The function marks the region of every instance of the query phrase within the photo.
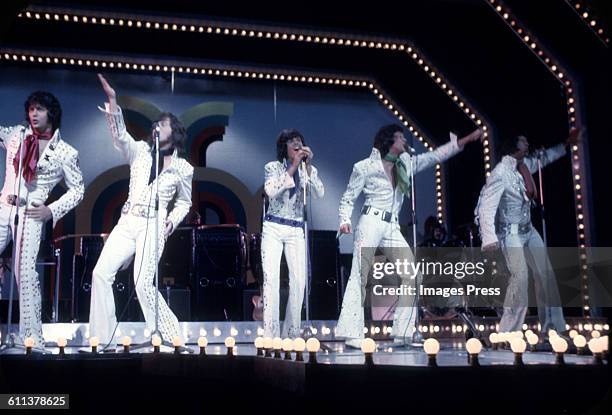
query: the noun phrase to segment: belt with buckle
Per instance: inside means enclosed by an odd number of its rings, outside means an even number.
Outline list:
[[[13,194],[8,194],[10,195],[6,195],[5,199],[6,203],[13,206],[17,206],[17,196]],[[22,207],[26,205],[26,199],[22,198],[19,198],[19,207]],[[0,192],[0,197],[2,196]]]
[[[361,210],[361,214],[379,216],[381,220],[391,223],[392,222],[398,222],[397,215],[393,215],[391,212],[382,210],[369,206],[363,206]]]
[[[128,201],[124,205],[121,211],[123,215],[124,214],[130,214],[134,216],[142,217],[147,218],[156,218],[156,212],[155,207],[143,204],[133,204]]]
[[[303,228],[304,224],[302,221],[300,221],[289,219],[279,217],[272,215],[266,214],[264,218],[266,222],[267,221],[279,224],[290,226],[292,227]]]
[[[497,233],[502,234],[526,234],[530,232],[531,228],[531,223],[520,224],[500,223],[496,228]]]

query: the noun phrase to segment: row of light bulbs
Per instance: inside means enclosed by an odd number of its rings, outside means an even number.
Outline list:
[[[540,46],[538,41],[523,27],[518,22],[512,15],[510,9],[499,0],[489,0],[488,2],[495,11],[499,15],[505,20],[510,28],[520,37],[523,42],[548,68],[563,86],[567,101],[567,110],[568,122],[570,129],[577,127],[577,114],[578,108],[576,95],[567,71],[563,70],[559,64]],[[590,316],[590,303],[588,279],[588,259],[586,253],[586,239],[587,231],[584,219],[583,201],[583,194],[582,189],[585,184],[581,171],[581,160],[578,146],[574,146],[570,149],[575,202],[575,207],[577,215],[576,222],[578,241],[580,250],[581,284],[581,291],[584,316]]]
[[[565,327],[569,332],[570,339],[582,332],[587,333],[590,337],[595,338],[601,337],[601,333],[609,333],[610,329],[609,324],[578,323],[573,325],[567,324]],[[438,333],[449,332],[460,334],[464,333],[468,329],[467,325],[455,324],[443,326],[436,324],[420,325],[416,328],[419,332],[427,334],[428,333],[433,336]],[[393,332],[393,327],[385,325],[380,326],[372,325],[373,326],[363,328],[364,335],[377,336],[383,335],[390,336]],[[324,325],[319,329],[313,326],[309,328],[310,332],[315,335],[319,333],[323,336],[331,335],[332,331],[335,333],[335,328],[331,328]],[[476,329],[480,332],[494,332],[499,330],[499,323],[494,324],[476,324]],[[523,324],[522,329],[525,333],[541,331],[541,325],[538,323],[533,325]],[[229,336],[235,338],[241,333],[233,326],[229,332]],[[219,328],[214,328],[211,333],[213,337],[221,337],[223,334]],[[202,328],[199,331],[199,338],[206,338],[209,334],[206,329]],[[258,337],[263,337],[264,333],[263,328],[259,327],[256,331]],[[244,335],[248,337],[252,335],[251,329],[244,330]],[[131,336],[125,336],[121,338],[124,345],[127,338],[131,342]],[[149,330],[145,328],[144,336],[148,337],[152,335]],[[183,337],[188,338],[192,337],[192,332],[185,332]],[[89,339],[89,334],[87,331],[84,336]],[[120,337],[120,329],[116,334]],[[134,329],[131,333],[131,335],[135,335]],[[58,338],[58,346],[61,344]],[[62,343],[66,340],[62,338]]]
[[[610,43],[610,38],[606,32],[603,26],[588,10],[585,4],[578,0],[567,0],[573,7],[576,12],[585,23],[598,37],[604,44],[609,45]]]
[[[303,353],[305,349],[309,352],[309,363],[316,363],[316,355],[320,349],[320,341],[313,337],[306,341],[302,339],[257,337],[254,342],[258,356],[281,358],[281,350],[285,356],[285,360],[292,360],[291,353],[295,352],[297,361],[303,361]],[[539,338],[532,330],[527,330],[523,335],[522,331],[499,333],[495,332],[490,334],[489,340],[494,350],[501,344],[509,344],[512,351],[515,355],[514,365],[523,365],[522,355],[526,350],[528,343],[531,351],[535,351],[535,347],[539,342]],[[594,336],[587,342],[585,337],[576,333],[570,333],[578,353],[581,354],[586,345],[593,355],[595,363],[599,364],[603,363],[603,355],[608,353],[608,336]],[[553,330],[548,330],[549,340],[556,355],[556,364],[564,364],[563,355],[568,351],[568,343]],[[477,338],[471,338],[466,343],[466,349],[468,353],[468,363],[473,366],[479,366],[478,356],[482,349],[482,343]],[[440,342],[434,338],[429,338],[424,341],[423,348],[428,357],[428,366],[437,366],[436,357],[440,349]],[[373,354],[376,350],[376,342],[371,338],[364,338],[361,344],[361,349],[365,356],[366,365],[374,365]],[[228,356],[234,356],[234,350],[236,343],[234,337],[227,337],[224,342],[226,347]],[[201,336],[197,340],[201,355],[206,355],[206,349],[208,342],[206,337]],[[159,353],[162,340],[158,335],[153,335],[151,341],[155,353]],[[99,346],[99,338],[90,336],[89,341],[92,353],[96,353]],[[176,336],[173,340],[175,354],[179,354],[183,345],[181,337]],[[128,335],[122,339],[123,353],[129,353],[131,339]],[[26,354],[30,354],[35,342],[32,337],[25,338]],[[60,337],[57,341],[60,355],[64,355],[64,349],[66,345],[66,339]]]

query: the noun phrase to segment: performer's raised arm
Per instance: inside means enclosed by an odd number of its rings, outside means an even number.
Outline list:
[[[481,129],[477,129],[469,134],[459,139],[458,139],[453,135],[448,143],[438,147],[434,150],[412,156],[408,152],[403,152],[400,156],[408,170],[410,167],[410,158],[412,157],[414,175],[434,165],[445,161],[462,151],[466,144],[482,139],[483,135],[483,131]]]
[[[116,92],[102,75],[97,74],[108,100],[105,104],[105,108],[100,108],[106,115],[114,146],[123,156],[131,166],[136,156],[138,149],[138,145],[134,138],[127,132],[121,109],[117,104],[116,99]]]

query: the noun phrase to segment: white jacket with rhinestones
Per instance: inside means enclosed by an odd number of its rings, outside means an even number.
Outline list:
[[[339,225],[350,224],[355,201],[363,191],[365,198],[364,205],[391,212],[397,216],[401,210],[404,198],[403,194],[397,187],[394,189],[384,170],[381,155],[378,149],[373,148],[369,157],[354,164],[347,188],[340,200],[339,215]],[[443,162],[461,151],[457,143],[457,139],[453,136],[451,141],[432,151],[412,156],[405,152],[399,156],[405,165],[409,177],[412,158],[412,167],[415,174],[435,164]]]
[[[269,205],[266,213],[277,217],[299,221],[303,221],[303,193],[307,182],[309,184],[312,192],[316,197],[321,198],[324,196],[324,186],[315,167],[311,165],[311,172],[310,177],[303,168],[298,169],[300,177],[300,187],[291,195],[290,189],[295,188],[294,179],[287,172],[287,168],[286,163],[282,163],[278,161],[273,161],[265,164],[265,171],[264,190],[269,200]]]
[[[496,227],[512,224],[524,225],[531,222],[530,212],[531,206],[531,200],[527,197],[524,179],[517,168],[517,159],[506,154],[495,167],[482,190],[475,210],[476,216],[476,221],[479,225],[482,243],[482,247],[499,241],[496,232]],[[544,151],[540,159],[543,167],[562,157],[566,152],[564,144],[559,144]],[[538,170],[538,157],[525,157],[524,162],[532,175]]]
[[[29,184],[21,179],[21,190],[19,195],[20,199],[27,200],[28,206],[32,206],[32,202],[45,203],[50,193],[63,178],[68,189],[59,199],[48,205],[52,213],[53,226],[83,199],[84,191],[84,183],[79,164],[78,151],[70,145],[61,139],[60,129],[57,129],[39,158],[35,179]],[[13,161],[18,152],[21,139],[32,133],[30,127],[14,126],[16,127],[0,127],[0,146],[6,150],[6,158],[5,179],[0,198],[3,203],[7,203],[7,196],[12,195],[17,195],[17,179]]]
[[[128,199],[125,206],[141,205],[146,206],[154,206],[155,202],[156,180],[149,184],[149,179],[152,162],[151,148],[145,141],[137,141],[127,132],[121,109],[114,113],[110,113],[108,103],[105,103],[105,108],[100,108],[106,115],[114,146],[123,156],[130,166],[130,177]],[[173,224],[172,231],[176,229],[187,214],[192,204],[191,198],[192,184],[194,168],[184,159],[177,156],[176,149],[172,156],[171,165],[159,173],[159,206],[160,212],[167,212],[167,206],[176,194],[173,210],[168,213],[166,218],[160,217],[169,221]]]

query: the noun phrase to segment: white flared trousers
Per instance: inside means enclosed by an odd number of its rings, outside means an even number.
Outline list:
[[[262,265],[264,277],[263,291],[264,309],[263,313],[264,327],[264,337],[270,337],[295,338],[300,336],[301,322],[301,313],[304,297],[306,278],[306,256],[304,232],[301,228],[265,221],[263,226],[261,247]],[[283,327],[281,332],[279,322],[280,298],[280,264],[283,251],[287,262],[289,273],[289,295]]]
[[[156,263],[155,258],[155,220],[131,215],[122,215],[118,223],[108,237],[97,263],[93,271],[90,314],[90,336],[95,336],[99,338],[101,344],[107,344],[118,339],[112,338],[117,321],[114,297],[112,287],[116,274],[124,263],[134,255],[134,276],[137,297],[144,315],[147,329],[152,333],[155,328],[155,298],[158,297],[159,313],[158,326],[163,339],[171,343],[173,338],[180,335],[180,327],[177,319],[164,300],[160,292],[155,289],[154,283]],[[163,251],[165,242],[164,231],[164,221],[160,220],[159,233],[159,259]]]
[[[389,261],[394,263],[397,259],[413,261],[413,254],[408,244],[401,233],[399,223],[391,223],[383,221],[376,215],[361,215],[355,235],[351,272],[344,295],[341,311],[336,331],[336,337],[350,340],[364,338],[364,304],[366,297],[366,290],[367,278],[373,259],[375,248],[380,247]],[[414,331],[417,310],[413,298],[399,298],[394,312],[393,336],[398,338],[411,337]],[[401,285],[414,286],[414,281],[407,278],[402,278]],[[366,257],[362,257],[365,253]]]
[[[522,329],[527,311],[528,301],[528,282],[529,268],[531,268],[534,279],[534,283],[539,319],[542,326],[542,332],[546,333],[552,327],[558,332],[565,331],[565,322],[555,275],[547,253],[546,247],[538,231],[533,226],[529,232],[522,234],[514,234],[510,233],[501,239],[504,255],[511,275],[507,288],[504,304],[504,311],[500,323],[500,332],[518,331]]]
[[[19,224],[14,246],[16,262],[16,270],[15,274],[19,300],[20,317],[19,324],[19,338],[15,341],[22,345],[25,338],[32,337],[35,341],[35,347],[44,348],[44,342],[42,334],[41,309],[41,295],[39,277],[36,271],[36,263],[40,246],[43,222],[27,218],[24,214],[25,210],[22,206],[20,210]],[[0,253],[4,251],[8,243],[12,240],[15,216],[17,208],[9,205],[0,204]],[[5,287],[10,286],[5,283]]]

